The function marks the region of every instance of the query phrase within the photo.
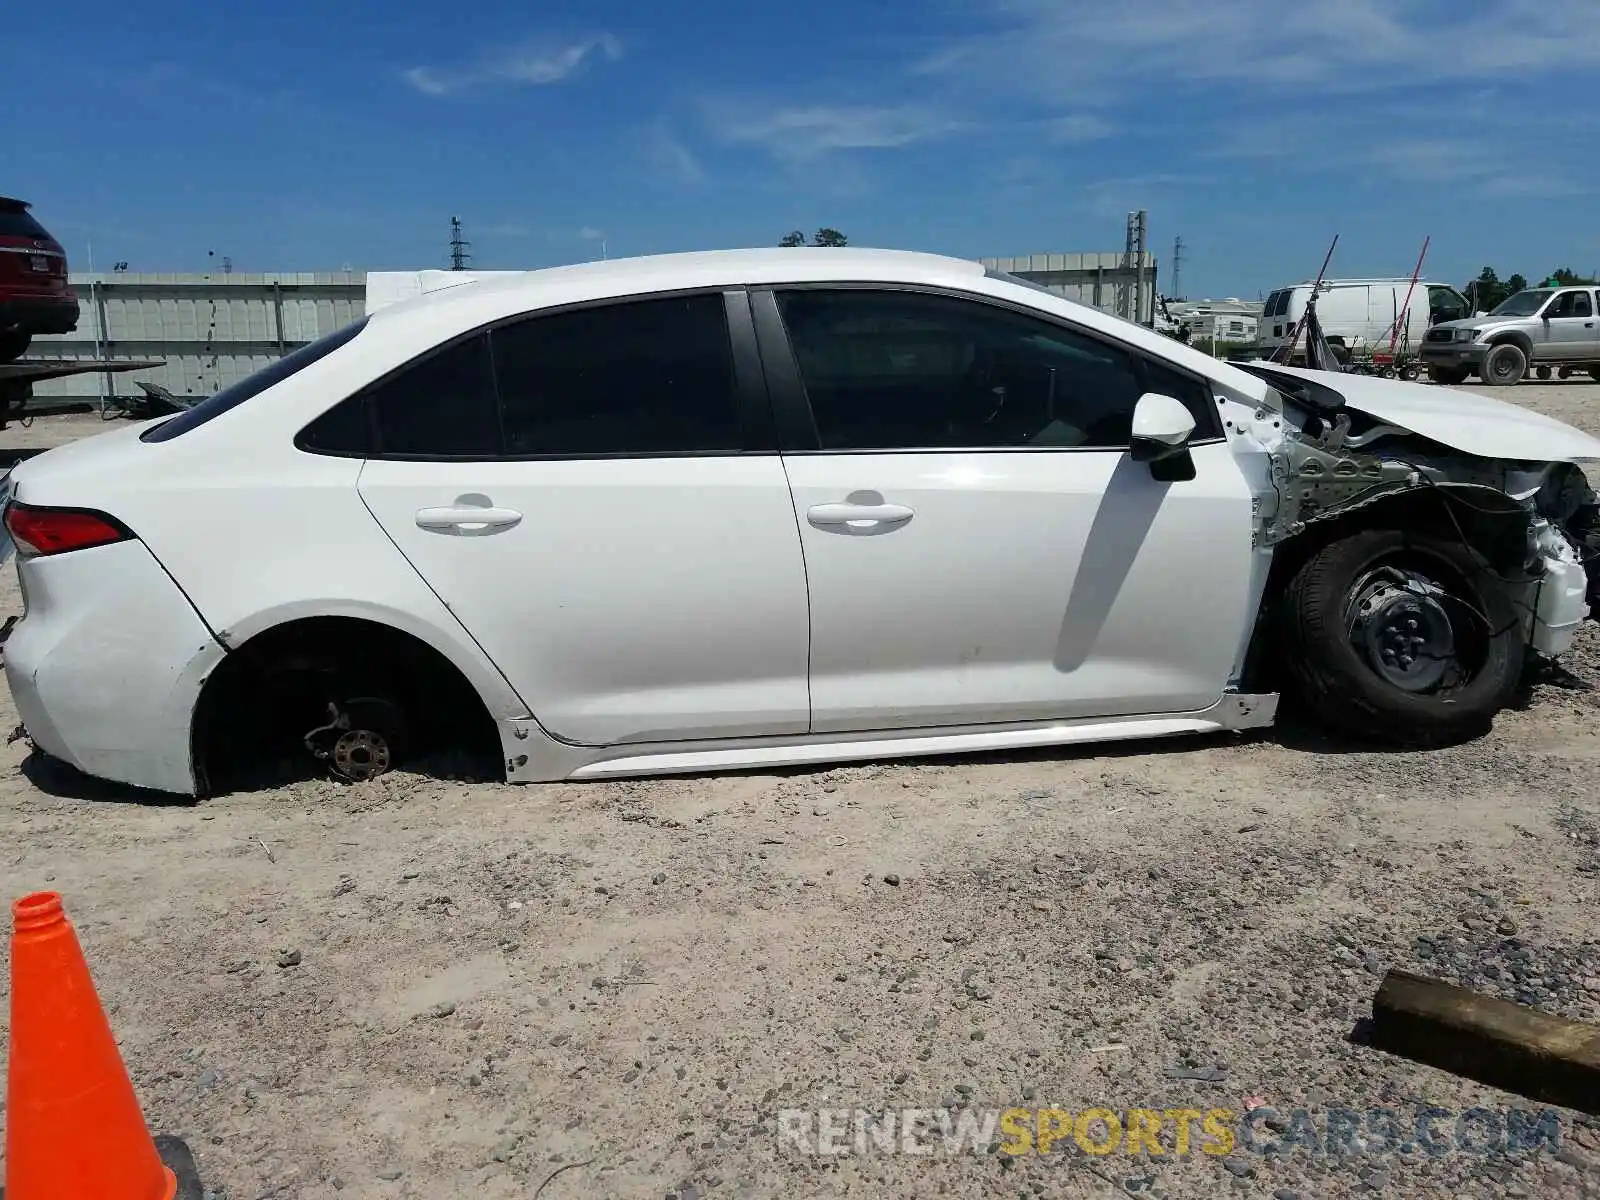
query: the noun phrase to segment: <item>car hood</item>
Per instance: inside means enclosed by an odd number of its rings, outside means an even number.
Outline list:
[[[1497,317],[1485,315],[1474,317],[1461,318],[1435,323],[1429,329],[1466,329],[1483,328],[1493,325],[1509,324],[1527,320],[1527,317],[1501,316]]]
[[[1373,377],[1275,366],[1273,368],[1334,388],[1343,395],[1346,406],[1388,424],[1395,425],[1467,454],[1482,458],[1548,462],[1600,460],[1600,440],[1567,424],[1506,401],[1456,389]]]

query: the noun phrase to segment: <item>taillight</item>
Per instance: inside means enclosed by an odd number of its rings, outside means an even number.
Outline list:
[[[45,557],[132,539],[134,535],[120,522],[106,514],[86,509],[37,506],[12,501],[5,509],[4,524],[14,543],[19,558]]]

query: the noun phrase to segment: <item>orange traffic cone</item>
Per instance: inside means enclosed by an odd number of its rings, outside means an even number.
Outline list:
[[[187,1177],[183,1179],[167,1164],[147,1128],[74,931],[56,892],[25,896],[13,904],[11,1027],[7,1090],[5,1200],[176,1200],[199,1191],[189,1151],[175,1139],[161,1139],[167,1159]]]

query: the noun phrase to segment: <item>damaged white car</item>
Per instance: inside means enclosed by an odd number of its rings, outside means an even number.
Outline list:
[[[15,542],[27,613],[5,645],[6,674],[34,746],[94,776],[182,794],[239,787],[256,764],[290,758],[356,780],[437,749],[484,746],[513,781],[592,778],[1056,745],[1257,727],[1273,721],[1280,691],[1325,725],[1364,738],[1431,746],[1480,733],[1534,665],[1567,650],[1594,597],[1585,574],[1600,511],[1581,464],[1600,457],[1596,438],[1506,403],[1439,388],[1262,366],[1240,368],[969,262],[893,251],[781,249],[620,260],[470,282],[374,312],[187,410],[52,451],[18,466],[4,520]]]

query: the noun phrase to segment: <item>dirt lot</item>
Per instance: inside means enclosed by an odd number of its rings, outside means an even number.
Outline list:
[[[1363,752],[1296,734],[719,778],[524,787],[399,775],[352,788],[317,782],[192,804],[154,804],[50,770],[17,743],[0,751],[0,877],[9,896],[45,886],[65,893],[153,1128],[189,1139],[209,1187],[230,1197],[925,1196],[1571,1196],[1600,1194],[1600,1127],[1562,1111],[1559,1154],[1380,1153],[1088,1156],[1069,1139],[1052,1155],[809,1156],[778,1150],[772,1129],[779,1109],[829,1107],[1194,1109],[1392,1107],[1408,1132],[1418,1107],[1539,1107],[1351,1043],[1385,967],[1405,965],[1580,1018],[1600,1018],[1600,693],[1544,687],[1482,742],[1430,755]],[[1600,433],[1600,385],[1524,385],[1514,398]],[[0,433],[0,446],[46,445],[96,424],[65,419]],[[1600,637],[1586,632],[1572,669],[1600,682]],[[14,574],[6,569],[0,615],[18,610]],[[9,697],[0,694],[0,727],[16,723]]]

